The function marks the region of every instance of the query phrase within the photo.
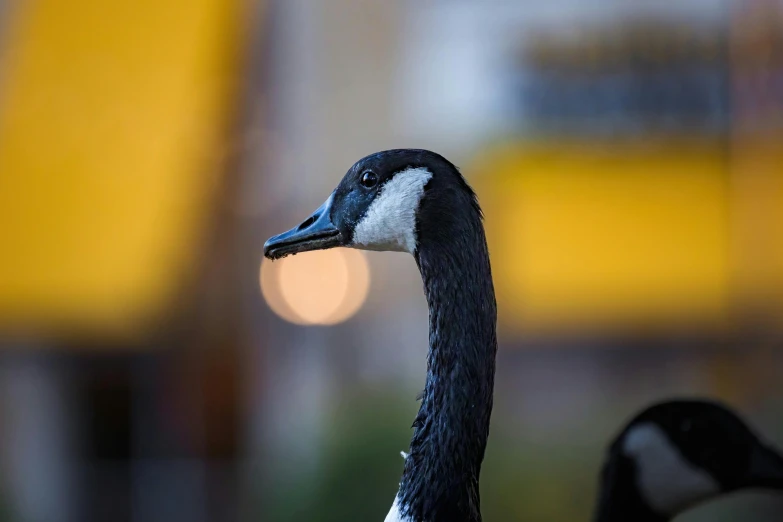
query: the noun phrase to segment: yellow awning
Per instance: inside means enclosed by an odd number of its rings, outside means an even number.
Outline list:
[[[225,0],[141,0],[125,1],[69,0],[39,0],[16,3],[2,55],[0,100],[0,328],[40,331],[80,330],[109,333],[136,332],[160,314],[195,264],[193,257],[217,180],[216,168],[237,78],[242,3]]]

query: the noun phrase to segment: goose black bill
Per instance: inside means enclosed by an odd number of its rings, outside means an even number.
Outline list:
[[[330,216],[333,196],[330,196],[324,204],[320,207],[308,218],[304,222],[288,231],[272,237],[264,245],[264,256],[272,260],[303,252],[332,248],[343,245],[342,234],[332,222]]]

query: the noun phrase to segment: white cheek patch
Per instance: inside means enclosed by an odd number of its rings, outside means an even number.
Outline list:
[[[416,212],[424,191],[425,186],[433,175],[429,170],[422,168],[412,168],[397,173],[385,184],[380,193],[370,205],[364,217],[355,227],[352,247],[369,250],[415,252],[417,246],[416,229]]]
[[[623,448],[624,454],[635,461],[637,472],[637,485],[643,498],[652,509],[663,515],[673,516],[685,508],[699,501],[718,494],[721,487],[712,476],[687,461],[660,428],[654,424],[648,423],[633,427],[625,437]]]

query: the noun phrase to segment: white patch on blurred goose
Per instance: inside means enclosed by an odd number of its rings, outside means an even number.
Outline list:
[[[672,515],[690,505],[720,492],[720,487],[714,478],[705,471],[696,467],[686,460],[661,429],[651,422],[633,427],[625,437],[623,450],[626,455],[634,460],[637,470],[637,486],[648,505],[660,514]]]
[[[390,511],[385,518],[384,522],[414,522],[409,518],[403,518],[400,512],[399,505],[399,497],[395,497],[394,502]]]
[[[353,238],[353,246],[367,250],[415,252],[417,244],[416,231],[416,214],[426,183],[432,178],[432,172],[423,168],[409,168],[394,175],[383,187],[380,193],[370,205],[365,215],[355,227]]]

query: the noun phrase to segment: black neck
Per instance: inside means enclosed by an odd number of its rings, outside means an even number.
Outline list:
[[[465,216],[442,217],[432,231],[420,230],[416,258],[422,277],[429,310],[429,350],[427,359],[428,371],[420,409],[414,423],[414,433],[400,486],[399,498],[402,512],[414,522],[480,522],[479,476],[488,436],[493,397],[496,350],[496,305],[488,252],[480,215],[477,211]]]
[[[671,519],[661,515],[651,510],[643,499],[636,485],[636,475],[633,463],[626,457],[614,450],[602,472],[599,488],[599,496],[594,517],[594,522],[667,522]]]

